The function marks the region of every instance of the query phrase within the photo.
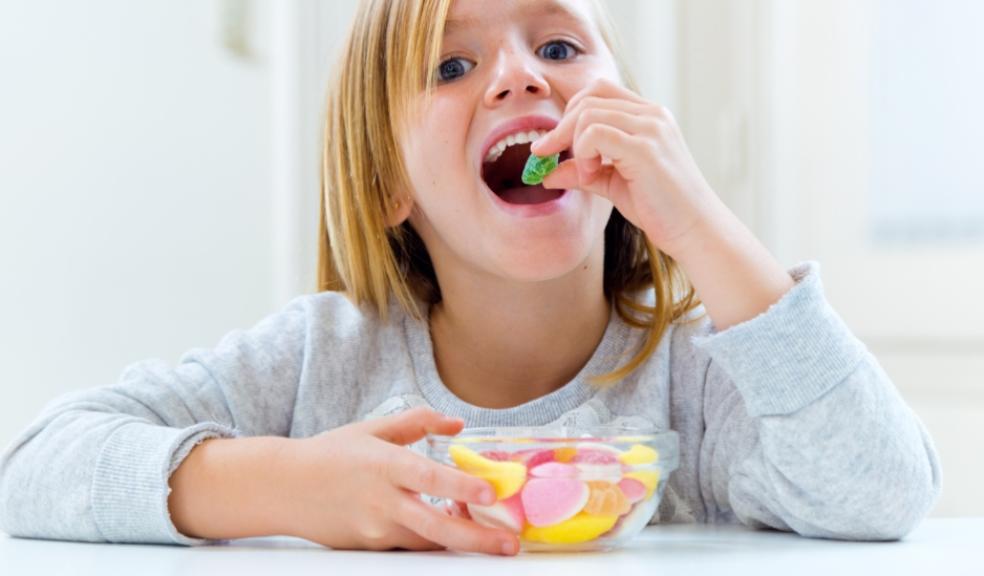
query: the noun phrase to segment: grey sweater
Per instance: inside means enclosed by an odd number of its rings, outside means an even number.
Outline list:
[[[738,522],[819,537],[881,540],[902,538],[927,514],[940,493],[940,466],[931,438],[875,359],[824,299],[817,262],[807,261],[789,270],[797,285],[760,316],[718,332],[699,308],[689,322],[672,326],[648,361],[616,386],[598,392],[585,379],[621,366],[637,350],[645,331],[627,325],[614,312],[600,344],[582,371],[561,389],[517,407],[489,410],[465,403],[444,386],[436,369],[427,323],[412,320],[393,301],[387,324],[338,293],[303,294],[247,330],[230,331],[214,349],[191,349],[173,366],[154,358],[128,365],[116,384],[69,394],[53,400],[4,452],[0,464],[0,528],[15,536],[91,541],[205,544],[177,532],[167,511],[168,478],[194,446],[206,438],[263,435],[305,437],[361,419],[378,417],[422,404],[465,419],[466,426],[627,423],[677,430],[680,438],[680,468],[670,476],[666,494],[651,522]]]

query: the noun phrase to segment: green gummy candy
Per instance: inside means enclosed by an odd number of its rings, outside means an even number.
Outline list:
[[[547,175],[557,168],[559,160],[559,153],[550,156],[542,157],[531,154],[527,161],[522,174],[522,180],[524,184],[531,185],[535,185],[540,184]]]

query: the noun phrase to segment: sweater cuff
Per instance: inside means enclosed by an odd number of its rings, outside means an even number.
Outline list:
[[[198,443],[213,437],[238,437],[237,431],[216,423],[207,422],[183,429],[166,427],[142,422],[132,422],[119,427],[109,436],[98,457],[93,478],[91,499],[95,524],[108,542],[149,543],[196,545],[220,542],[216,540],[191,538],[179,533],[171,520],[168,508],[169,480],[171,474]]]
[[[733,381],[743,398],[750,416],[784,415],[793,413],[817,400],[854,371],[866,352],[866,348],[852,333],[825,299],[819,273],[819,262],[806,261],[788,270],[796,284],[766,311],[754,318],[712,335],[692,337],[693,344],[708,354]]]

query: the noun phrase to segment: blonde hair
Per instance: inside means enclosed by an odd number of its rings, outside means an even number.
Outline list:
[[[397,227],[386,227],[387,208],[400,196],[400,190],[411,189],[398,144],[410,118],[415,97],[433,90],[445,23],[453,0],[363,0],[359,5],[329,89],[325,122],[317,286],[318,291],[342,291],[357,305],[377,312],[385,322],[391,294],[412,317],[423,321],[425,312],[418,308],[415,297],[430,304],[441,301],[440,289],[425,245],[407,220]],[[645,361],[656,348],[667,327],[700,305],[692,286],[674,260],[654,247],[642,232],[614,209],[605,230],[604,293],[621,317],[633,327],[648,329],[645,341],[630,362],[608,374],[591,377],[592,384],[603,387],[618,382]],[[596,0],[591,2],[600,33],[614,57],[626,87],[638,93],[637,85],[626,67],[609,14]],[[654,287],[654,306],[635,301],[630,294]]]

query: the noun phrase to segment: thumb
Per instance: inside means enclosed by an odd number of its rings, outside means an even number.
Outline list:
[[[400,445],[407,445],[418,441],[429,433],[445,435],[454,435],[461,431],[464,424],[462,419],[449,417],[427,407],[417,407],[398,414],[378,418],[364,423],[366,432],[383,440]]]
[[[574,160],[567,160],[563,162],[554,170],[545,177],[542,183],[543,187],[549,189],[570,189],[579,187],[580,181]]]

